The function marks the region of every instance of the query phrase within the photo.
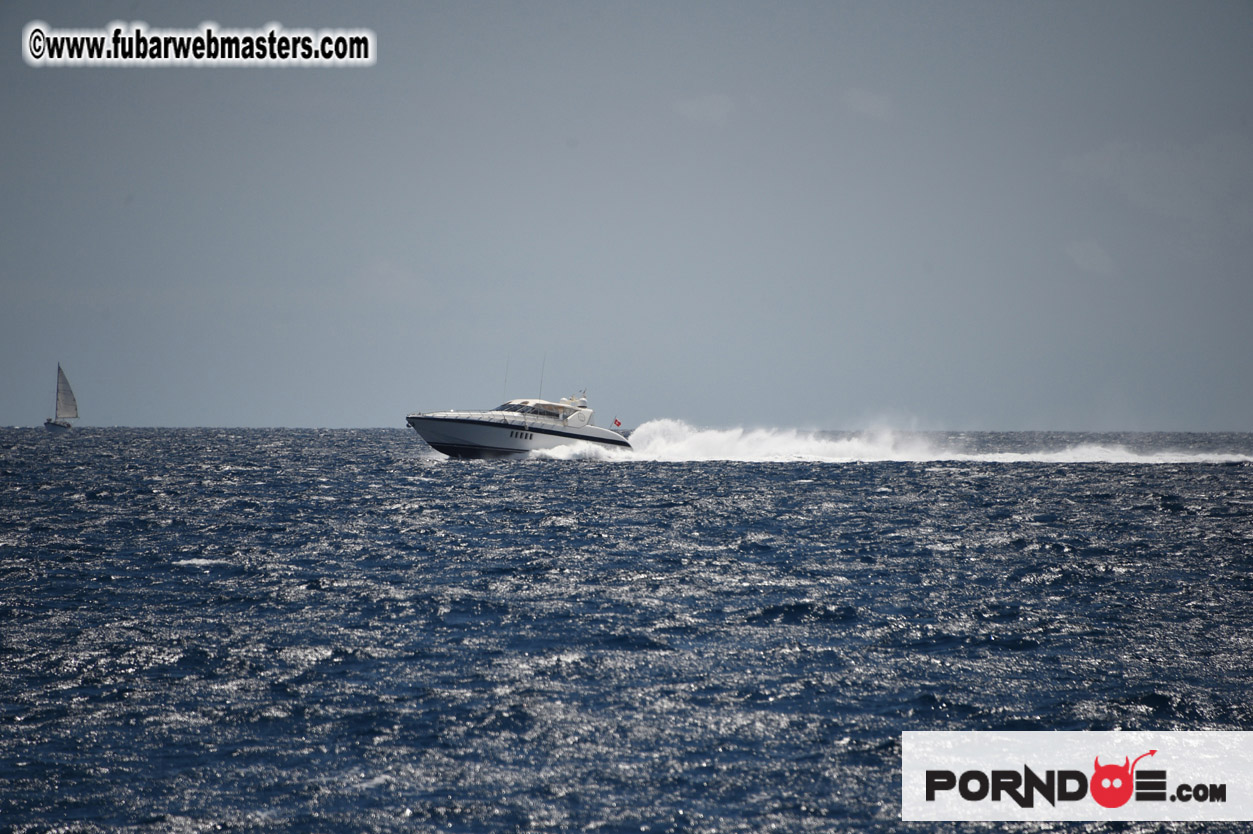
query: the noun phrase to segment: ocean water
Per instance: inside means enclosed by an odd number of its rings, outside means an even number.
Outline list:
[[[815,434],[775,430],[701,431],[672,420],[638,428],[633,455],[576,454],[518,461],[453,461],[431,452],[412,431],[76,429],[60,437],[29,429],[0,429],[0,831],[184,831],[968,831],[969,825],[900,823],[900,732],[927,729],[1253,729],[1253,435]]]

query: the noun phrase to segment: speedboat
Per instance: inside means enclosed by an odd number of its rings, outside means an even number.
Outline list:
[[[407,421],[431,447],[449,456],[463,458],[489,458],[510,457],[571,444],[586,443],[603,448],[632,449],[626,437],[618,431],[592,425],[593,412],[582,393],[553,402],[541,399],[514,399],[488,411],[450,411],[415,413],[407,416]]]

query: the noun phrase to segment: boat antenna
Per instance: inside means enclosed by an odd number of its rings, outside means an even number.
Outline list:
[[[502,402],[508,402],[508,386],[509,364],[509,357],[507,354],[506,363],[506,367],[504,377],[504,382],[502,390]]]
[[[546,368],[546,353],[545,353],[542,360],[541,373],[539,389],[538,399],[542,399],[542,389],[544,377],[544,373]]]

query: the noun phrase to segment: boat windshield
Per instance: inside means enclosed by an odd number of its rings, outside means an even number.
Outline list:
[[[506,403],[493,410],[500,412],[510,412],[526,414],[534,414],[545,413],[544,411],[529,404],[517,403]]]
[[[565,412],[572,409],[549,403],[531,404],[524,403],[508,402],[497,407],[494,411],[501,412],[511,412],[525,414],[533,414],[554,417],[559,417]]]

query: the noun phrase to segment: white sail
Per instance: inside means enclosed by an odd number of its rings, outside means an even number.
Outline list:
[[[60,420],[78,417],[76,400],[68,380],[58,363],[57,394],[55,419]]]

